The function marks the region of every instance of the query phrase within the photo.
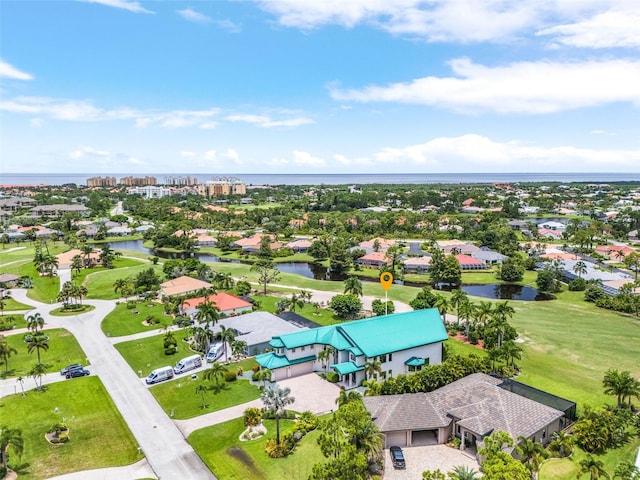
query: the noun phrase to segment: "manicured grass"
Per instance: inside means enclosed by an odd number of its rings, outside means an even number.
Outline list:
[[[580,470],[580,461],[585,459],[587,454],[580,449],[576,449],[572,457],[563,459],[553,459],[546,462],[542,465],[539,475],[539,480],[587,480],[591,477],[587,474],[577,477],[576,476]],[[613,473],[616,467],[623,461],[632,461],[634,460],[640,446],[640,438],[636,437],[622,447],[614,450],[610,450],[601,455],[594,455],[594,458],[603,462],[605,470],[613,477]]]
[[[5,248],[0,249],[0,266],[4,265],[11,262],[26,260],[32,261],[35,253],[35,244],[32,242],[23,242],[18,245],[16,244],[11,244]],[[69,250],[69,246],[61,241],[56,242],[48,241],[47,246],[50,254],[56,255]],[[5,273],[4,268],[2,273]]]
[[[483,357],[487,355],[486,351],[473,345],[466,343],[460,341],[449,337],[445,344],[449,350],[450,355],[459,355],[463,356],[476,355],[480,357]]]
[[[57,308],[49,312],[50,315],[55,316],[72,316],[80,314],[86,313],[95,309],[95,307],[91,305],[81,305],[81,307],[76,309],[70,310],[63,307]]]
[[[128,309],[126,303],[120,302],[113,311],[108,314],[102,322],[101,327],[102,331],[107,335],[112,337],[123,336],[146,331],[158,330],[164,324],[173,324],[173,317],[164,314],[164,306],[156,302],[139,302],[135,309]],[[149,326],[143,325],[143,321],[150,315],[154,316],[160,320],[160,324]],[[138,314],[133,313],[138,311]]]
[[[24,442],[24,452],[20,460],[13,456],[12,464],[30,463],[25,473],[20,472],[20,479],[42,479],[77,471],[131,464],[143,458],[138,452],[136,442],[98,377],[89,376],[49,385],[44,393],[29,390],[24,398],[20,393],[0,399],[3,423],[12,428],[21,428]],[[55,446],[48,443],[43,436],[53,424],[60,422],[65,417],[70,429],[70,441],[66,444]]]
[[[215,382],[206,382],[202,380],[202,372],[200,372],[197,379],[193,380],[189,374],[180,375],[178,379],[162,383],[151,388],[150,391],[167,414],[173,411],[175,419],[185,419],[211,412],[242,404],[259,398],[261,391],[247,380],[239,380],[228,382],[221,380],[220,384],[223,388],[217,393],[213,390],[205,393],[207,408],[202,409],[202,401],[201,394],[196,391],[196,387],[201,384],[207,387],[215,386]],[[230,365],[228,370],[233,371],[238,367]]]
[[[297,307],[295,313],[304,317],[321,325],[330,325],[343,322],[344,321],[330,310],[325,308],[316,309],[312,304],[307,303],[301,308]],[[260,306],[259,310],[275,314],[277,310],[276,305],[277,302],[290,298],[290,293],[299,293],[299,290],[286,290],[283,288],[274,288],[273,291],[279,290],[285,292],[285,296],[280,297],[271,295],[266,296],[262,295],[251,295],[252,298],[260,302]]]
[[[40,276],[38,271],[30,260],[12,264],[2,268],[3,273],[9,273],[24,276],[30,276],[33,282],[33,288],[28,290],[27,295],[31,299],[45,303],[55,302],[60,289],[59,277]]]
[[[135,259],[128,258],[124,258],[120,257],[114,261],[114,268],[110,269],[105,268],[101,266],[97,266],[95,267],[82,269],[78,272],[76,271],[72,271],[72,278],[74,282],[79,285],[84,283],[87,277],[98,273],[107,272],[111,270],[115,270],[125,268],[137,266],[141,265],[141,262]]]
[[[5,298],[4,301],[5,305],[4,306],[4,313],[14,311],[32,310],[34,307],[19,302],[12,298]]]
[[[94,244],[98,245],[106,243],[124,241],[128,241],[141,240],[144,236],[140,234],[133,234],[135,235],[112,236],[108,236],[101,240],[89,239],[87,241],[88,244]]]
[[[68,364],[77,363],[86,364],[86,356],[71,333],[64,329],[43,330],[49,337],[49,348],[46,352],[43,348],[40,352],[42,363],[50,365],[49,372],[54,372],[63,368]],[[28,373],[37,362],[37,353],[34,349],[33,353],[29,354],[27,350],[27,344],[23,341],[24,334],[15,334],[13,335],[6,335],[9,345],[17,350],[18,354],[13,354],[9,359],[9,376],[14,377],[21,376],[26,377]],[[4,366],[1,372],[4,373]]]
[[[247,479],[264,480],[300,479],[309,477],[314,464],[326,461],[317,444],[318,430],[310,432],[297,446],[294,452],[286,458],[274,459],[268,457],[264,451],[264,445],[267,440],[275,437],[275,420],[265,420],[264,424],[267,429],[267,434],[261,438],[245,442],[238,439],[245,428],[241,417],[227,422],[198,430],[192,433],[188,438],[189,442],[207,465],[220,480],[243,480]],[[280,420],[281,435],[287,432],[292,426],[292,422],[287,420]]]
[[[25,328],[27,325],[24,314],[13,314],[9,312],[4,314],[0,319],[3,320],[7,320],[9,318],[13,318],[12,322],[16,329],[19,328]],[[0,332],[0,334],[6,335],[11,333],[11,330]]]
[[[174,366],[180,359],[193,354],[188,348],[187,344],[181,341],[184,335],[182,332],[174,332],[175,339],[178,341],[178,352],[173,355],[164,355],[163,335],[161,334],[155,336],[137,340],[133,340],[115,344],[115,347],[135,372],[142,372],[141,376],[146,377],[154,369],[165,366]]]
[[[160,264],[155,266],[148,264],[137,264],[139,265],[129,267],[103,270],[104,271],[94,273],[88,276],[85,283],[88,293],[87,298],[94,299],[116,299],[120,296],[114,292],[113,285],[116,280],[120,278],[124,278],[134,276],[140,272],[149,268],[153,268],[163,279],[163,276]]]

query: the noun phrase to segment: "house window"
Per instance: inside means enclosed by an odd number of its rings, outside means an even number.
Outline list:
[[[291,351],[291,353],[295,353],[296,352],[296,348],[293,348]]]
[[[386,380],[386,374],[387,376],[386,372],[382,371],[384,372],[381,372],[380,378],[384,380],[385,378]]]
[[[305,351],[305,348],[307,347],[303,346],[301,347],[301,351]]]
[[[388,370],[388,377],[391,378],[393,374],[393,371],[392,370]]]
[[[546,437],[547,433],[547,429],[545,428],[542,432],[542,437],[541,437],[543,441]]]
[[[349,356],[350,361],[355,361],[355,355],[352,353],[350,353]]]
[[[391,363],[392,359],[392,353],[389,353],[388,355],[388,359]]]

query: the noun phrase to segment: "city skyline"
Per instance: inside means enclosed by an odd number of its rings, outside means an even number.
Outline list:
[[[326,2],[283,0],[243,2],[210,2],[98,0],[58,2],[2,2],[0,21],[0,154],[4,173],[158,173],[268,174],[518,172],[640,172],[640,56],[640,4],[636,1],[507,1],[433,0]]]

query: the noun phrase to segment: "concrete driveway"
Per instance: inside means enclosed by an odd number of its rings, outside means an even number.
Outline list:
[[[469,454],[445,445],[434,445],[430,446],[410,447],[402,447],[406,463],[406,470],[395,470],[392,464],[390,454],[388,449],[384,449],[384,476],[385,480],[413,480],[422,478],[422,472],[429,470],[432,471],[438,469],[445,474],[457,466],[464,465],[479,471],[479,465],[475,458]]]

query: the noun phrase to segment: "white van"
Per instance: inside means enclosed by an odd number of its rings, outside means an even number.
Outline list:
[[[187,371],[192,370],[201,366],[202,364],[202,360],[201,356],[197,355],[193,355],[182,359],[178,362],[174,368],[174,373],[177,374],[183,373]]]
[[[216,342],[210,346],[209,350],[206,356],[206,362],[211,363],[215,361],[222,355],[223,351],[223,347],[222,343],[218,342]]]
[[[173,368],[169,366],[166,366],[153,370],[145,380],[146,384],[152,384],[168,380],[174,377],[174,372]]]

